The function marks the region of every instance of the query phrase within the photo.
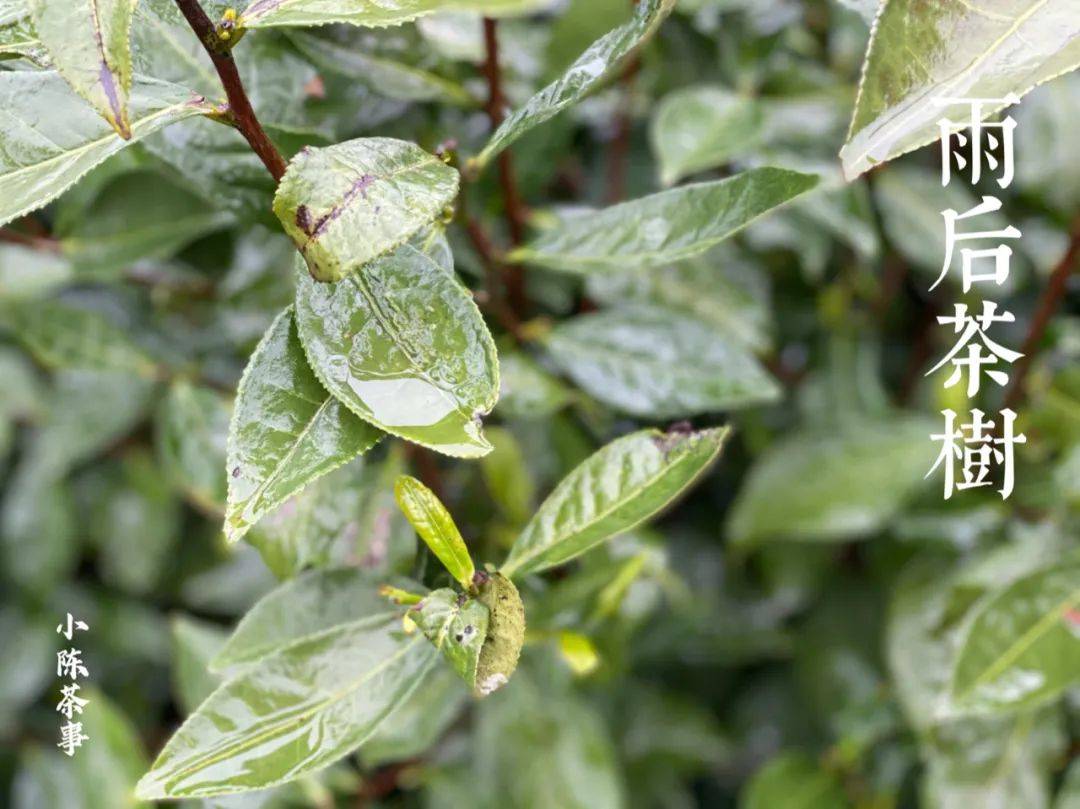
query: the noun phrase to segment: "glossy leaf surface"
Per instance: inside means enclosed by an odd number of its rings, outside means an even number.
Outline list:
[[[203,99],[180,87],[152,79],[136,76],[133,80],[128,106],[132,137],[124,140],[76,95],[56,72],[2,71],[0,75],[0,103],[10,124],[0,137],[0,180],[5,190],[0,206],[0,225],[43,206],[63,192],[90,170],[125,147],[168,124],[210,111]]]
[[[313,277],[320,281],[338,281],[367,263],[399,246],[422,227],[432,222],[457,195],[459,178],[457,172],[435,156],[406,141],[384,138],[361,138],[322,148],[303,149],[290,163],[274,197],[274,211],[306,261]]]
[[[1080,65],[1080,17],[1072,0],[984,0],[977,4],[959,0],[945,0],[928,6],[919,0],[886,0],[879,9],[867,55],[848,139],[840,153],[846,176],[851,180],[878,164],[939,139],[939,120],[947,116],[962,125],[971,118],[969,105],[939,105],[935,98],[969,98],[1002,99],[1011,94],[1019,98],[1039,84]],[[999,102],[983,105],[983,116],[989,116],[1004,105]]]
[[[359,569],[344,568],[340,569],[309,571],[268,593],[245,615],[220,651],[210,662],[211,670],[219,672],[254,662],[296,641],[346,623],[365,621],[373,625],[383,623],[402,611],[379,594],[377,581]]]
[[[1021,579],[982,603],[966,629],[953,675],[952,695],[960,710],[990,712],[1013,711],[1049,701],[1074,683],[1080,674],[1080,562],[1071,560]]]
[[[398,504],[416,531],[447,570],[462,587],[467,589],[471,587],[475,568],[467,547],[452,517],[435,493],[414,477],[402,475],[395,484],[395,496]]]
[[[653,34],[675,5],[674,0],[645,0],[638,4],[632,20],[607,34],[592,44],[560,77],[537,93],[503,121],[473,162],[480,169],[526,132],[553,117],[579,101],[614,73],[623,60]]]
[[[694,432],[661,432],[657,430],[643,430],[621,438],[602,448],[571,472],[544,501],[516,541],[501,569],[508,577],[537,572],[563,563],[581,554],[612,536],[634,527],[663,509],[698,479],[718,456],[728,432],[726,427]]]
[[[531,242],[510,254],[513,260],[573,273],[617,272],[640,267],[657,266],[689,258],[705,251],[734,234],[761,215],[813,188],[817,181],[815,176],[776,168],[752,169],[727,179],[683,186],[573,217],[543,233]]]
[[[380,432],[348,410],[321,385],[307,364],[290,307],[279,315],[253,353],[239,387],[230,428],[228,448],[228,497],[224,530],[229,541],[237,541],[259,519],[312,481],[370,449],[379,440]]]
[[[583,389],[601,401],[627,413],[644,417],[674,418],[771,402],[779,397],[780,388],[749,351],[721,332],[687,316],[652,306],[638,305],[579,316],[560,324],[544,337],[544,345],[555,364]]]
[[[419,636],[403,637],[397,620],[389,620],[377,626],[368,621],[346,624],[302,640],[261,661],[257,668],[224,683],[175,733],[136,789],[137,796],[147,800],[182,797],[204,797],[267,787],[325,767],[360,746],[392,711],[407,700],[429,669],[436,655],[432,646]]]
[[[137,0],[28,0],[36,32],[57,70],[79,95],[88,101],[123,138],[131,138],[131,124],[128,111],[128,98],[132,82],[130,35],[133,13]]]
[[[298,265],[296,313],[300,336],[313,371],[330,392],[356,414],[385,431],[450,455],[472,457],[485,454],[490,448],[480,431],[479,417],[493,408],[498,392],[498,366],[494,343],[470,295],[453,276],[415,248],[405,245],[334,285],[322,284],[306,276],[302,264]]]
[[[276,26],[307,26],[344,23],[367,27],[383,27],[401,24],[436,11],[461,10],[480,12],[488,16],[514,15],[529,11],[539,5],[538,0],[393,0],[389,3],[384,0],[253,0],[241,14],[240,23],[249,28]]]

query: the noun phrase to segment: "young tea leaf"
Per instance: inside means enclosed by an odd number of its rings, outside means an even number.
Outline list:
[[[228,493],[224,530],[228,540],[235,543],[254,523],[312,481],[372,448],[382,433],[356,416],[323,388],[307,364],[294,322],[291,306],[277,317],[252,355],[239,387],[229,433],[227,469]]]
[[[436,495],[417,479],[407,475],[401,475],[395,485],[395,496],[400,507],[417,532],[458,583],[466,590],[472,586],[475,568],[467,547],[452,517]]]
[[[275,193],[273,209],[307,263],[312,277],[320,281],[337,281],[356,271],[363,265],[393,250],[424,226],[432,222],[457,195],[459,180],[457,172],[437,157],[408,142],[389,138],[361,138],[322,148],[304,148],[293,158]]]
[[[617,534],[630,529],[648,519],[667,506],[701,476],[718,456],[728,432],[726,427],[699,431],[663,433],[657,430],[644,430],[622,437],[602,448],[571,472],[545,500],[519,536],[501,570],[508,578],[538,572],[564,563]]]

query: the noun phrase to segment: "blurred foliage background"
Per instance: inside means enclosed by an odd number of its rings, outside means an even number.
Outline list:
[[[684,0],[623,77],[514,145],[521,188],[537,228],[576,209],[651,193],[682,177],[720,177],[762,163],[819,173],[821,187],[702,257],[668,268],[581,280],[535,268],[526,280],[537,313],[553,319],[599,307],[608,319],[577,340],[615,339],[634,328],[636,307],[651,306],[671,330],[702,329],[751,348],[784,388],[780,402],[695,419],[695,427],[729,421],[735,429],[719,463],[691,494],[656,522],[587,555],[572,571],[525,587],[531,638],[512,687],[479,704],[445,671],[404,725],[319,775],[264,793],[201,802],[208,806],[527,807],[787,807],[1068,809],[1080,804],[1080,769],[1069,767],[1080,733],[1080,691],[1011,715],[950,719],[936,710],[961,627],[980,601],[1075,550],[1080,490],[1080,307],[1074,283],[1033,362],[1020,412],[1016,491],[1009,502],[984,489],[943,501],[940,480],[927,480],[941,408],[969,406],[925,372],[952,344],[933,319],[962,297],[957,285],[928,292],[942,261],[942,208],[971,209],[978,198],[962,184],[940,187],[937,148],[919,150],[844,185],[838,166],[869,31],[865,3],[787,0]],[[293,295],[293,248],[269,214],[272,183],[235,132],[203,119],[176,124],[115,157],[44,211],[20,222],[0,246],[0,572],[0,792],[12,807],[120,807],[171,730],[216,684],[204,665],[257,598],[304,568],[351,564],[385,575],[411,571],[417,540],[392,501],[393,478],[411,465],[401,442],[386,442],[278,510],[232,550],[222,540],[226,434],[233,392],[254,344]],[[478,17],[443,12],[399,28],[251,31],[240,60],[255,109],[284,152],[372,133],[412,140],[430,150],[451,137],[472,154],[487,134]],[[488,430],[497,451],[481,462],[441,463],[446,498],[478,558],[497,558],[552,485],[598,446],[636,426],[618,389],[598,377],[573,384],[547,356],[503,345],[503,392]],[[1080,117],[1080,78],[1070,74],[1032,92],[1015,111],[1017,180],[1002,196],[1002,219],[1024,231],[1000,303],[1018,318],[998,332],[1001,343],[1018,349],[1047,276],[1064,255],[1080,195],[1075,129]],[[516,105],[632,12],[625,0],[571,0],[500,25],[506,95]],[[91,741],[70,761],[57,751],[56,626],[69,611],[91,626],[79,636],[97,709],[85,723]],[[493,171],[469,192],[472,211],[502,229]],[[459,228],[448,229],[459,274],[477,288],[484,270]],[[137,50],[135,57],[167,78],[175,53]],[[692,371],[694,354],[669,360]]]

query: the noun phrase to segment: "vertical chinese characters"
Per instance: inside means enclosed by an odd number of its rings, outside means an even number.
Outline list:
[[[66,720],[60,729],[60,741],[57,746],[70,758],[84,741],[88,741],[89,737],[83,733],[82,723],[74,720],[82,713],[89,700],[79,697],[78,693],[81,687],[77,681],[90,675],[82,659],[82,651],[74,646],[70,646],[57,652],[56,676],[70,681],[61,685],[61,698],[56,707],[57,712],[64,716]],[[64,637],[68,642],[72,641],[76,632],[89,630],[89,626],[83,621],[74,618],[71,613],[67,613],[65,622],[58,625],[55,631]]]
[[[1016,412],[1004,407],[992,418],[975,406],[962,418],[951,407],[942,411],[944,430],[930,437],[942,447],[928,476],[943,467],[945,500],[956,491],[991,486],[1000,478],[999,493],[1004,500],[1014,491],[1014,445],[1026,443],[1026,436],[1015,431]],[[980,300],[981,307],[955,302],[952,314],[937,317],[938,324],[951,327],[956,339],[952,348],[926,375],[952,367],[943,384],[946,389],[964,382],[968,399],[979,397],[984,377],[1003,390],[1009,384],[1009,366],[1024,355],[999,343],[989,334],[996,325],[1016,322],[1014,315],[991,300]],[[967,105],[971,119],[959,123],[944,117],[938,122],[941,130],[942,186],[948,186],[955,173],[965,173],[971,186],[979,184],[985,170],[997,174],[993,178],[1003,190],[1011,184],[1014,175],[1013,138],[1016,122],[1010,115],[999,122],[982,122],[982,106],[991,103],[1016,103],[1018,99],[1012,96],[1001,99],[939,98],[939,105]],[[1003,208],[996,196],[984,195],[980,203],[964,213],[951,209],[942,211],[945,229],[945,256],[941,273],[929,290],[936,289],[954,268],[958,251],[962,294],[982,293],[985,288],[1002,287],[1008,279],[1013,251],[1009,243],[1022,237],[1014,226],[987,230],[978,220]],[[956,149],[951,141],[955,132]]]

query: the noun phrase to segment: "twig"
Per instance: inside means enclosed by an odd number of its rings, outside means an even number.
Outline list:
[[[1033,357],[1037,351],[1051,319],[1065,294],[1068,278],[1080,257],[1080,215],[1074,220],[1071,230],[1070,242],[1064,255],[1052,272],[1034,315],[1027,335],[1021,349],[1023,356],[1017,361],[1015,373],[1012,378],[1011,384],[1004,398],[1003,407],[1014,409],[1022,395],[1025,378],[1029,371]]]
[[[223,84],[229,104],[229,119],[262,161],[275,181],[279,181],[285,172],[286,162],[263,129],[256,116],[245,91],[227,41],[222,39],[214,25],[197,0],[175,0],[176,4],[199,39],[210,58]]]
[[[503,122],[506,104],[502,89],[496,20],[485,17],[483,21],[485,48],[485,61],[483,70],[488,84],[488,97],[486,109],[493,131]],[[517,246],[523,243],[526,217],[517,186],[511,150],[505,149],[497,156],[497,168],[507,225],[512,244]],[[509,302],[515,313],[520,316],[527,310],[527,303],[523,274],[519,266],[503,266],[501,274]]]
[[[500,323],[516,340],[521,341],[521,320],[503,296],[502,276],[506,269],[499,257],[496,249],[481,224],[470,215],[466,206],[466,194],[460,196],[460,213],[461,221],[470,240],[480,259],[485,272],[485,297],[477,302],[488,309],[496,316]]]
[[[0,241],[20,245],[28,248],[45,252],[61,253],[61,247],[58,241],[47,235],[36,236],[7,228],[0,228]]]

